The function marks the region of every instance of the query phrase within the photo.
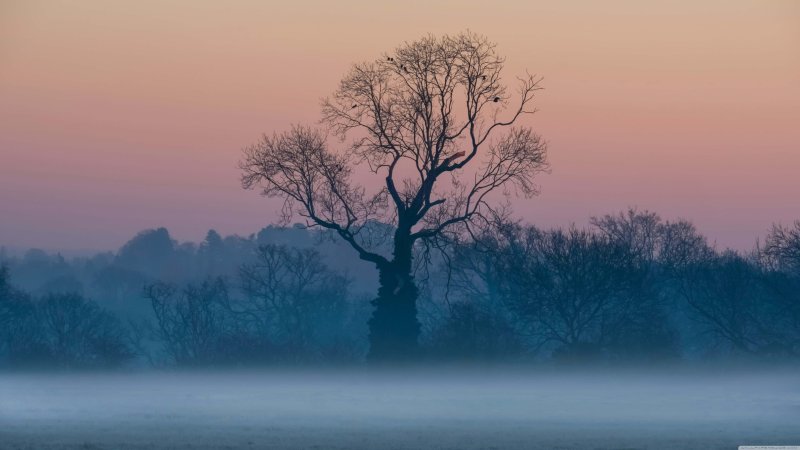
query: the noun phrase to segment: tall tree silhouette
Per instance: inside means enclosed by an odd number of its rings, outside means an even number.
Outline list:
[[[395,51],[374,61],[354,65],[332,96],[322,102],[322,122],[330,133],[342,140],[352,138],[351,144],[338,151],[329,150],[326,131],[303,126],[269,136],[244,150],[242,183],[245,188],[261,187],[266,196],[284,198],[284,216],[300,215],[311,225],[331,230],[353,247],[361,259],[375,264],[379,273],[380,286],[370,323],[370,360],[411,357],[416,351],[420,326],[416,316],[418,291],[414,281],[415,249],[420,243],[440,242],[442,238],[462,230],[491,213],[490,194],[495,191],[514,192],[527,196],[535,195],[534,175],[547,169],[545,142],[529,128],[513,126],[524,116],[536,112],[531,105],[541,80],[530,75],[519,79],[519,90],[513,95],[501,81],[504,59],[496,53],[496,45],[484,37],[468,32],[454,36],[428,37],[399,46]],[[354,171],[362,166],[379,178],[380,188],[369,190],[375,184],[355,182]],[[391,233],[382,237],[376,222],[393,224]]]

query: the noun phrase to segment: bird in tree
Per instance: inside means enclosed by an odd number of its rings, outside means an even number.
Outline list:
[[[380,284],[369,325],[369,361],[386,361],[416,357],[421,326],[417,318],[418,288],[413,275],[421,262],[420,249],[438,247],[469,231],[471,227],[488,222],[497,209],[495,196],[512,192],[529,197],[537,193],[534,177],[548,168],[545,141],[528,126],[520,126],[521,119],[535,112],[532,103],[541,79],[530,75],[519,79],[516,104],[495,109],[486,105],[512,96],[500,81],[504,60],[496,51],[496,45],[483,36],[468,32],[452,36],[429,36],[399,46],[392,56],[353,65],[333,94],[322,102],[322,129],[297,125],[284,132],[268,135],[245,149],[241,165],[244,188],[260,188],[265,196],[283,198],[285,219],[301,216],[309,226],[327,229],[350,245],[361,259],[375,265]],[[376,177],[373,183],[357,181],[352,174],[361,165]],[[330,135],[351,143],[337,150],[329,146]],[[484,75],[489,81],[477,82]]]

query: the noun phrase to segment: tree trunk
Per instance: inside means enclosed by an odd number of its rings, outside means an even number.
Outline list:
[[[370,348],[367,358],[370,362],[408,361],[418,356],[418,339],[420,332],[420,324],[417,318],[417,304],[418,290],[411,274],[411,246],[396,240],[394,262],[379,268],[379,279],[380,285],[377,298],[371,302],[374,308],[369,324],[369,334]]]

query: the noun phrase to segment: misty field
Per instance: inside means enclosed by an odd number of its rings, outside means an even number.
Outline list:
[[[451,370],[395,373],[337,371],[127,374],[5,374],[0,376],[0,442],[3,448],[414,448],[476,449],[483,448],[599,449],[622,448],[732,448],[744,444],[800,444],[800,376],[787,370],[779,373],[644,373],[516,372]]]

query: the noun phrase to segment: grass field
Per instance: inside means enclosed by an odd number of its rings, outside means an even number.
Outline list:
[[[743,444],[800,445],[800,372],[753,373],[641,372],[515,372],[456,370],[396,373],[343,371],[319,372],[266,371],[199,373],[66,374],[0,374],[0,448],[60,449],[263,448],[287,449],[368,448],[502,449],[507,448],[556,449],[730,449]]]

